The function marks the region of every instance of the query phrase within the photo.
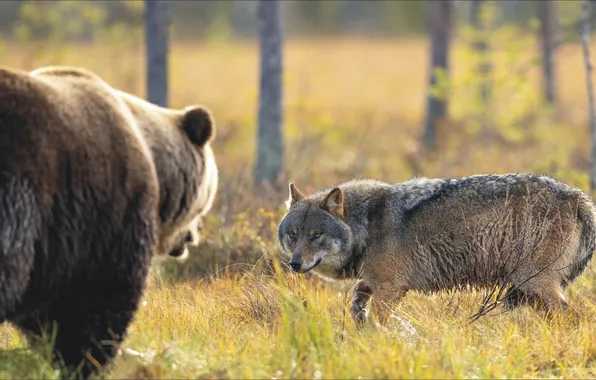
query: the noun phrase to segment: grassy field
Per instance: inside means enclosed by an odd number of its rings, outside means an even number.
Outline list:
[[[586,190],[588,186],[589,136],[584,71],[580,45],[566,45],[557,53],[559,104],[554,110],[540,102],[539,68],[531,64],[536,55],[533,39],[514,38],[505,31],[496,42],[493,103],[485,109],[470,97],[477,78],[473,73],[473,57],[464,44],[456,44],[452,64],[454,76],[450,106],[453,121],[441,127],[438,151],[427,153],[417,143],[424,119],[428,48],[424,40],[292,40],[287,43],[285,62],[285,109],[286,170],[281,179],[282,192],[255,193],[249,176],[255,154],[258,70],[257,52],[255,44],[174,44],[171,59],[171,102],[174,107],[200,102],[213,110],[219,126],[214,150],[221,173],[220,192],[207,222],[204,243],[185,264],[156,262],[144,301],[110,377],[161,378],[414,378],[475,378],[596,377],[596,330],[594,326],[596,272],[591,268],[566,294],[580,316],[547,322],[526,307],[503,315],[500,309],[471,324],[468,317],[476,311],[484,294],[475,292],[427,296],[411,293],[396,308],[389,331],[357,331],[347,312],[351,283],[326,283],[314,277],[302,277],[271,269],[278,249],[274,240],[275,226],[283,212],[287,181],[294,180],[305,193],[347,178],[367,176],[389,181],[402,181],[414,175],[452,177],[472,174],[524,171],[549,174]],[[90,46],[70,47],[60,58],[31,56],[34,47],[8,46],[1,63],[26,68],[58,63],[86,66],[120,88],[144,96],[142,47],[123,50]],[[29,352],[22,337],[7,325],[0,329],[0,345],[5,349],[0,360],[0,377],[56,377],[39,357]],[[484,114],[489,127],[481,128]]]

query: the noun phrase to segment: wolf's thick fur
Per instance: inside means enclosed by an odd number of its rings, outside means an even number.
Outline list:
[[[199,106],[178,110],[162,108],[113,88],[92,72],[74,67],[49,67],[30,72],[0,67],[0,322],[9,321],[25,332],[32,342],[35,336],[45,334],[52,337],[54,322],[58,328],[54,343],[54,353],[70,370],[83,363],[81,374],[86,377],[112,362],[134,316],[143,293],[151,259],[154,254],[180,256],[185,250],[185,242],[196,242],[201,219],[210,210],[217,188],[217,168],[210,144],[216,132],[213,118],[208,110]]]
[[[361,323],[364,319],[364,307],[373,293],[373,306],[382,322],[386,317],[387,305],[398,301],[410,290],[428,292],[494,285],[511,286],[503,301],[510,309],[522,303],[531,303],[550,311],[567,306],[562,290],[584,271],[596,247],[596,209],[591,199],[582,191],[545,176],[528,174],[508,174],[504,175],[479,175],[454,179],[414,178],[401,183],[390,184],[374,180],[352,180],[318,192],[306,197],[291,183],[288,210],[278,227],[278,237],[283,252],[296,272],[313,272],[332,279],[362,278],[354,292],[351,309],[353,318]]]

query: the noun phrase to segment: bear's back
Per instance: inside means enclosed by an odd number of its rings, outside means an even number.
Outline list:
[[[58,190],[56,180],[62,177],[60,171],[67,167],[71,167],[70,177],[76,182],[78,174],[80,181],[93,186],[110,186],[114,181],[114,176],[129,176],[128,181],[142,184],[152,177],[153,168],[149,151],[130,112],[109,86],[98,77],[83,70],[67,69],[44,69],[30,74],[11,69],[0,69],[0,165],[0,169],[10,172],[37,172],[36,166],[45,165],[44,186]]]

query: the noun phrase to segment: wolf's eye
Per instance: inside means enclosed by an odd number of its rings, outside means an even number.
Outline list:
[[[288,235],[290,238],[290,239],[294,240],[296,237],[296,233],[292,231],[293,232],[289,232]]]
[[[322,234],[322,232],[318,231],[313,233],[313,237],[314,239],[318,239]]]

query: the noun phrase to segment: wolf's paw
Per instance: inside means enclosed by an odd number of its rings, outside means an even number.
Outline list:
[[[368,313],[366,309],[366,304],[360,299],[353,299],[350,308],[350,313],[353,319],[359,326],[363,325],[367,318]]]

